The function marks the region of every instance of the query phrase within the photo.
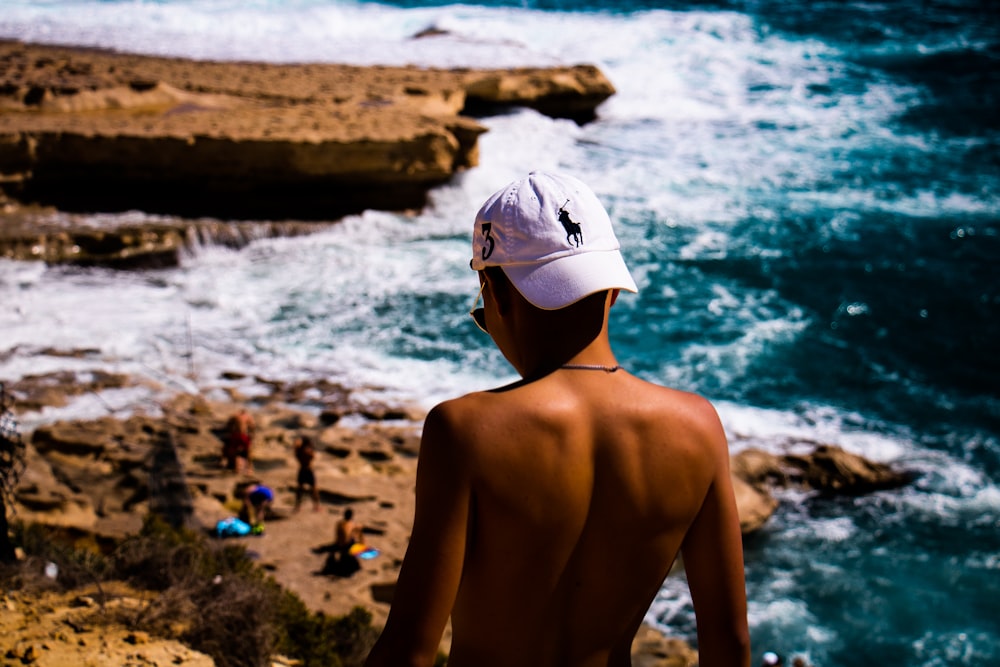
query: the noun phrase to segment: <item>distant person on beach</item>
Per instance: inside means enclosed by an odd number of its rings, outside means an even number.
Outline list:
[[[260,530],[274,500],[274,493],[269,487],[258,484],[250,484],[243,490],[243,511],[247,518],[247,522],[254,528]]]
[[[678,553],[682,554],[696,614],[700,667],[750,667],[742,541],[730,475],[728,443],[715,409],[705,398],[642,381],[619,365],[609,344],[609,313],[621,290],[637,292],[605,209],[586,185],[570,176],[535,172],[490,196],[476,216],[471,267],[478,272],[483,306],[470,312],[522,378],[495,390],[472,393],[437,405],[426,417],[418,459],[414,523],[386,624],[366,666],[433,665],[449,615],[453,626],[449,667],[531,665],[628,666],[632,640]]]
[[[302,497],[308,487],[313,502],[314,511],[320,511],[319,491],[316,482],[315,473],[312,466],[315,458],[315,449],[310,436],[298,435],[295,456],[299,466],[297,476],[295,504],[294,508],[296,512],[299,510]]]
[[[352,508],[346,508],[342,518],[338,521],[335,528],[335,538],[333,550],[324,571],[326,573],[347,577],[358,571],[361,567],[357,557],[352,552],[352,547],[363,543],[363,527],[354,520],[354,514]]]
[[[346,508],[342,519],[338,520],[335,529],[335,548],[345,551],[349,551],[354,544],[363,542],[363,527],[354,520],[353,508]]]
[[[251,415],[245,408],[241,408],[238,412],[231,417],[227,424],[226,440],[223,455],[226,468],[234,470],[238,474],[249,474],[253,473],[251,454],[251,447],[255,430],[255,423]]]

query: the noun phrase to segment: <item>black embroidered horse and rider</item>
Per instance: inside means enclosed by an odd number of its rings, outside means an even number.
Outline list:
[[[578,247],[582,244],[583,240],[581,225],[572,221],[565,207],[571,200],[567,200],[559,210],[558,219],[562,224],[567,234],[567,242],[572,244]]]

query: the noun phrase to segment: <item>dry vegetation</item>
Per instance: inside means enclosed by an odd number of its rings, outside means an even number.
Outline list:
[[[331,667],[360,665],[377,635],[369,612],[359,607],[339,619],[310,611],[297,595],[284,589],[254,563],[242,546],[214,541],[192,531],[172,528],[156,518],[148,518],[139,534],[127,538],[108,553],[69,544],[66,536],[38,526],[16,526],[15,541],[25,555],[20,561],[0,567],[0,583],[8,597],[16,595],[21,600],[56,592],[87,591],[75,598],[75,606],[88,606],[86,625],[123,627],[135,635],[169,638],[209,656],[218,667],[261,667],[272,664],[275,655],[299,665]],[[13,647],[4,646],[7,659],[28,657]]]

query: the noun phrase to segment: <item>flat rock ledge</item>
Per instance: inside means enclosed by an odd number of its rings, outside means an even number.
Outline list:
[[[139,210],[170,215],[250,220],[332,220],[367,209],[404,210],[422,207],[428,190],[478,162],[478,138],[487,129],[474,118],[518,105],[582,123],[595,118],[596,108],[616,91],[600,70],[591,65],[487,70],[309,64],[288,65],[199,61],[0,41],[0,203],[9,212],[22,204],[38,204],[72,212]]]

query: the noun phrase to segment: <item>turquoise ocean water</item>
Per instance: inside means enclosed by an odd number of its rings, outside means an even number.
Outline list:
[[[1000,28],[993,3],[967,0],[821,3],[800,1],[379,3],[302,0],[1,1],[0,37],[203,58],[467,66],[595,63],[619,90],[587,127],[517,109],[485,119],[480,165],[433,192],[429,208],[413,216],[369,212],[309,238],[258,241],[239,252],[206,246],[193,252],[177,270],[122,273],[0,261],[0,346],[5,351],[68,347],[98,349],[89,359],[0,355],[0,380],[62,368],[113,368],[187,386],[213,384],[224,369],[289,379],[324,377],[369,387],[370,396],[429,404],[454,394],[507,382],[513,373],[466,315],[477,284],[468,264],[472,215],[489,193],[532,168],[563,169],[589,182],[611,211],[640,290],[614,307],[614,343],[620,362],[642,377],[702,393],[716,402],[735,451],[750,445],[782,453],[825,441],[917,473],[910,488],[860,497],[828,498],[788,491],[772,521],[746,543],[749,608],[756,662],[764,649],[805,656],[817,666],[1000,665],[1000,120]],[[694,641],[694,615],[682,581],[670,580],[650,610],[648,620]],[[35,417],[37,421],[125,408],[144,398],[126,390]],[[146,218],[140,213],[89,216],[84,222]],[[449,33],[415,41],[410,36],[432,25]]]

